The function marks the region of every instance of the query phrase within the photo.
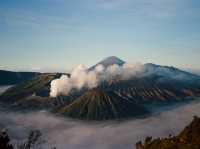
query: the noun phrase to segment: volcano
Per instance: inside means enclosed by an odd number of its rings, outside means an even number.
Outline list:
[[[127,100],[122,98],[116,94],[112,92],[107,92],[97,89],[92,89],[77,99],[72,103],[62,108],[59,112],[66,115],[70,117],[81,119],[92,120],[103,120],[116,119],[120,119],[132,117],[139,116],[143,115],[147,113],[147,110],[143,107],[134,103],[130,100]]]
[[[200,76],[187,72],[171,66],[163,66],[149,63],[143,65],[143,72],[126,80],[115,78],[110,79],[100,83],[93,89],[83,88],[79,90],[73,90],[70,94],[66,96],[61,95],[55,98],[49,97],[51,81],[60,77],[63,74],[41,74],[31,79],[17,85],[9,89],[0,96],[1,101],[3,101],[7,104],[11,104],[24,107],[22,109],[29,109],[34,106],[34,109],[40,108],[46,110],[46,107],[50,107],[50,110],[76,119],[95,120],[121,119],[125,118],[141,116],[147,114],[149,110],[147,107],[149,107],[153,104],[162,105],[174,105],[172,104],[198,99],[200,96]],[[100,64],[106,67],[113,65],[124,65],[126,62],[116,57],[111,56],[105,59],[90,68],[90,71]],[[70,78],[70,74],[64,74],[66,75]]]
[[[111,56],[109,57],[108,57],[99,62],[95,65],[89,68],[89,70],[91,70],[95,68],[95,67],[99,65],[104,65],[102,66],[107,67],[113,65],[119,65],[120,66],[126,63],[126,62],[115,56]]]

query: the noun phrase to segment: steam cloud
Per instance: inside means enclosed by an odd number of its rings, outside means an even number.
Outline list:
[[[51,87],[50,96],[52,97],[56,97],[59,95],[68,95],[72,89],[76,89],[79,90],[83,88],[84,87],[88,88],[92,88],[97,87],[99,83],[109,80],[118,76],[122,80],[126,80],[131,78],[138,74],[143,72],[144,69],[142,64],[133,64],[125,63],[124,65],[120,66],[115,64],[105,68],[103,65],[99,65],[94,68],[96,69],[90,70],[86,67],[84,65],[80,65],[72,71],[71,75],[69,78],[67,75],[63,75],[58,79],[53,80],[51,83]]]
[[[172,67],[165,67],[153,65],[149,65],[135,64],[125,63],[124,65],[120,66],[115,64],[107,67],[102,66],[104,65],[99,65],[95,67],[95,68],[91,70],[84,66],[85,65],[80,65],[73,70],[70,77],[64,75],[59,78],[52,81],[51,84],[50,96],[52,97],[56,97],[60,95],[68,95],[73,89],[78,90],[82,89],[83,88],[89,88],[89,89],[97,87],[101,82],[106,81],[113,80],[111,79],[116,78],[119,80],[127,80],[133,77],[139,77],[148,76],[154,74],[161,76],[157,81],[161,81],[159,82],[165,81],[169,79],[180,81],[194,81],[195,79],[199,81],[199,77],[184,72],[179,70]]]
[[[43,149],[50,148],[49,146],[55,146],[59,149],[117,149],[135,149],[135,143],[141,140],[144,140],[146,136],[161,137],[165,137],[170,134],[175,135],[179,133],[183,128],[191,122],[194,115],[200,116],[200,102],[195,102],[190,104],[174,109],[170,111],[166,111],[147,118],[141,119],[135,119],[127,121],[121,122],[112,121],[102,122],[83,122],[70,119],[65,119],[61,117],[57,117],[47,112],[37,112],[25,114],[26,113],[10,113],[0,112],[0,128],[5,126],[8,130],[8,132],[12,139],[19,140],[26,138],[29,131],[33,129],[38,129],[42,131],[43,137],[47,140],[49,144]]]

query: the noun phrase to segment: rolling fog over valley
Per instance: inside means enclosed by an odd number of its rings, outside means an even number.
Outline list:
[[[196,0],[64,0],[0,0],[0,136],[0,149],[200,149],[200,41],[200,1]]]
[[[60,149],[136,149],[136,142],[145,140],[146,137],[151,136],[154,138],[161,137],[175,136],[183,130],[183,128],[191,122],[194,116],[200,116],[200,103],[199,99],[200,91],[200,76],[187,72],[171,66],[163,66],[150,63],[144,64],[137,63],[133,64],[124,61],[114,56],[111,56],[88,68],[83,65],[74,68],[70,74],[52,73],[39,73],[27,80],[14,85],[4,86],[0,88],[1,92],[0,99],[1,99],[0,118],[0,128],[7,131],[11,139],[12,145],[27,139],[29,132],[33,130],[38,130],[42,133],[42,137],[45,141],[40,146],[45,149],[53,147]],[[8,72],[14,75],[16,72]]]
[[[0,86],[0,94],[1,94],[7,90],[8,89],[12,87],[12,85],[8,85],[10,86]]]
[[[48,140],[48,144],[44,144],[46,149],[50,146],[55,146],[60,149],[103,149],[115,149],[116,147],[120,149],[135,149],[135,143],[143,139],[147,136],[160,137],[165,137],[170,134],[175,135],[181,131],[192,119],[193,115],[200,116],[200,102],[195,101],[187,105],[186,105],[170,111],[166,111],[143,119],[136,119],[124,121],[117,121],[95,122],[85,122],[56,116],[44,111],[40,111],[32,113],[25,114],[13,112],[0,112],[0,127],[4,127],[8,129],[11,137],[15,140],[20,140],[26,138],[29,131],[35,129],[41,130],[44,138]]]

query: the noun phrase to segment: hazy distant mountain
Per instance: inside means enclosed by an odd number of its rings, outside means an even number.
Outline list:
[[[33,72],[14,72],[10,71],[0,70],[0,85],[12,85],[20,83],[24,81],[26,81],[38,75],[39,75],[39,73]]]
[[[185,81],[192,81],[200,78],[200,76],[199,76],[195,74],[193,74],[189,72],[181,70],[172,66],[171,67],[169,66],[162,66],[150,63],[146,63],[148,64],[144,64],[144,68],[146,72],[145,73],[149,75],[156,75],[161,77],[165,77],[167,80],[167,78],[169,79],[173,79]]]
[[[112,78],[99,84],[95,89],[91,89],[84,88],[80,90],[74,90],[67,96],[60,96],[56,98],[51,98],[49,97],[51,81],[61,76],[61,74],[42,74],[9,89],[0,96],[1,101],[10,101],[10,103],[26,108],[34,106],[35,108],[40,107],[40,108],[45,107],[50,104],[53,111],[67,115],[75,118],[95,120],[112,119],[126,118],[132,116],[143,115],[147,110],[141,106],[155,103],[174,104],[174,102],[181,102],[187,100],[195,99],[196,97],[200,97],[200,77],[196,75],[178,69],[173,67],[163,66],[152,64],[144,64],[144,73],[138,76],[133,77],[127,80],[121,80],[117,78]],[[122,65],[126,62],[115,57],[108,57],[94,66],[101,64],[105,66],[105,67],[113,64]],[[90,69],[94,69],[93,65]]]
[[[105,67],[109,67],[107,66],[114,65],[115,64],[120,66],[124,64],[126,62],[122,60],[115,56],[111,56],[109,57],[108,57],[99,62],[95,65],[90,68],[90,70],[95,68],[95,67],[99,65],[103,65]]]
[[[152,138],[151,137],[147,137],[142,145],[141,141],[136,144],[137,149],[200,149],[200,118],[196,117],[194,117],[194,120],[186,127],[184,129],[178,136],[171,136],[167,138],[157,139],[152,140]]]
[[[124,99],[112,92],[107,92],[100,90],[96,89],[92,89],[70,104],[60,109],[58,112],[74,118],[90,120],[99,120],[118,119],[139,116],[143,115],[147,113],[147,110],[143,107],[134,103],[132,102],[134,101]]]

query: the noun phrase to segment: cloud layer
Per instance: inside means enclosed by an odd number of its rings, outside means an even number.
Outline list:
[[[44,136],[48,142],[50,146],[56,145],[58,149],[116,149],[135,149],[135,143],[140,140],[142,140],[147,136],[159,137],[166,136],[170,134],[174,135],[180,132],[192,119],[193,115],[197,115],[200,116],[200,103],[194,102],[189,105],[183,106],[171,111],[161,113],[148,118],[142,119],[135,119],[127,121],[121,122],[112,121],[104,122],[99,123],[95,122],[88,123],[54,116],[49,113],[45,112],[39,112],[26,114],[14,113],[8,113],[0,112],[0,120],[1,124],[0,127],[6,126],[8,129],[11,136],[17,140],[22,139],[27,136],[28,131],[32,129],[37,129],[41,130]]]

